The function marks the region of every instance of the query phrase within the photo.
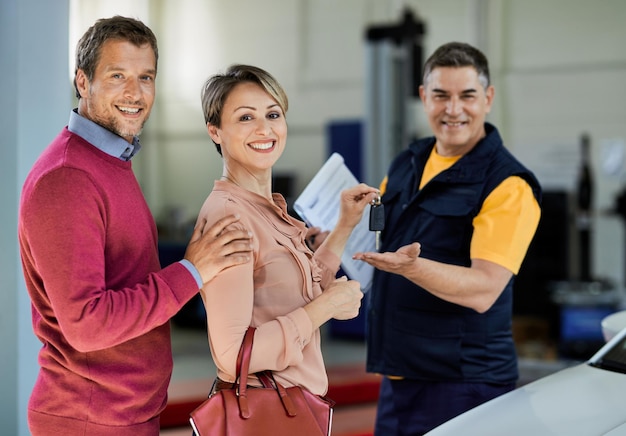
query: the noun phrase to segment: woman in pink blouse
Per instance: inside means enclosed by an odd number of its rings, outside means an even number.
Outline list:
[[[264,70],[247,65],[233,65],[225,73],[209,77],[202,90],[202,106],[209,135],[223,159],[223,172],[201,209],[198,220],[206,220],[209,225],[230,214],[240,214],[241,220],[232,226],[248,229],[252,232],[253,262],[225,269],[201,290],[207,314],[209,344],[220,381],[229,383],[234,382],[237,355],[246,329],[252,324],[256,329],[249,373],[270,369],[283,386],[301,385],[315,394],[323,395],[327,392],[328,382],[320,346],[320,326],[331,319],[351,319],[358,314],[362,295],[359,283],[345,278],[335,279],[340,263],[340,256],[353,229],[360,220],[366,205],[376,197],[378,189],[361,184],[342,192],[340,216],[336,226],[314,253],[305,245],[306,225],[290,216],[283,196],[272,192],[272,168],[284,151],[286,144],[288,99],[280,84]],[[251,385],[260,385],[252,375],[247,382]]]

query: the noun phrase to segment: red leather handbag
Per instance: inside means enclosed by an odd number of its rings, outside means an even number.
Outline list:
[[[250,326],[245,335],[238,355],[236,381],[231,389],[223,389],[214,393],[190,414],[190,422],[196,434],[200,436],[257,436],[262,435],[285,436],[301,435],[312,436],[329,436],[331,432],[332,418],[334,402],[328,398],[313,394],[304,388],[297,386],[285,388],[275,380],[271,371],[255,372],[263,386],[250,388],[246,385],[255,328]]]

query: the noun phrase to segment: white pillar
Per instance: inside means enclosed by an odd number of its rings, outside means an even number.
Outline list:
[[[0,130],[2,137],[0,168],[0,308],[0,419],[2,434],[25,436],[29,435],[26,420],[26,406],[38,370],[37,355],[40,345],[32,332],[30,303],[23,280],[17,241],[17,215],[22,184],[35,159],[67,122],[72,102],[72,90],[68,70],[68,0],[0,0],[0,94],[2,103],[0,107]]]

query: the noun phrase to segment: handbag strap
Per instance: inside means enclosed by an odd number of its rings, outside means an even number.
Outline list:
[[[249,404],[247,396],[247,381],[252,350],[254,334],[256,329],[255,327],[249,326],[244,336],[241,347],[238,354],[236,372],[236,391],[238,399],[241,416],[245,419],[250,417],[250,413]],[[279,383],[275,380],[271,371],[267,370],[261,372],[257,372],[256,375],[264,386],[274,388],[277,392],[286,411],[289,416],[296,416],[296,409],[286,389]]]
[[[289,416],[296,416],[297,412],[294,404],[286,389],[278,382],[275,379],[272,371],[268,370],[263,371],[255,373],[264,386],[274,388],[278,393],[285,410]]]
[[[236,382],[238,382],[242,379],[241,375],[243,374],[246,381],[244,385],[247,384],[247,375],[249,374],[249,366],[251,355],[254,335],[256,328],[251,326],[249,326],[245,334],[238,354],[236,366]]]
[[[249,326],[244,336],[241,347],[238,354],[236,373],[236,393],[239,405],[240,413],[243,418],[250,418],[250,413],[247,395],[247,380],[249,372],[249,367],[252,349],[254,333],[256,329],[255,327]]]

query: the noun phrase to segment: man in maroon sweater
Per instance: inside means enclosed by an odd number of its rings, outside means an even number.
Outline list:
[[[158,258],[156,226],[132,170],[130,159],[140,148],[138,137],[154,102],[158,54],[156,39],[151,30],[139,21],[118,16],[97,21],[82,37],[77,46],[75,86],[79,102],[68,123],[37,160],[25,182],[21,198],[18,233],[25,280],[32,302],[33,329],[43,345],[39,354],[40,371],[29,402],[28,419],[32,435],[159,435],[159,414],[165,406],[172,365],[169,319],[222,269],[249,261],[250,243],[248,232],[223,230],[238,217],[228,217],[210,228],[196,227],[183,260],[161,269]]]

